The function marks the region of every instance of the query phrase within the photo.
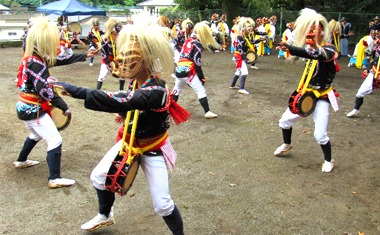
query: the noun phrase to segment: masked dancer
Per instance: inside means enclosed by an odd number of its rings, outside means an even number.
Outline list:
[[[177,30],[176,37],[174,37],[171,41],[172,46],[173,44],[174,50],[174,63],[177,64],[179,60],[180,56],[180,53],[185,42],[190,36],[193,30],[194,25],[192,21],[189,19],[185,19],[187,20],[182,21],[181,25],[181,29]]]
[[[119,33],[122,28],[122,23],[117,19],[110,17],[105,24],[105,29],[106,31],[103,37],[101,45],[101,55],[102,57],[100,71],[97,83],[96,89],[100,90],[107,75],[109,71],[117,69],[117,62],[115,62],[116,54],[116,41]],[[124,90],[125,80],[119,78],[119,90]]]
[[[338,52],[339,54],[340,52],[340,40],[341,26],[340,22],[337,21],[333,19],[329,21],[328,25],[331,36],[331,41],[333,45],[334,45]]]
[[[204,117],[207,119],[217,118],[217,114],[211,112],[206,94],[206,90],[204,84],[206,81],[201,65],[201,54],[204,49],[210,50],[210,46],[213,48],[218,48],[219,44],[216,42],[212,36],[210,27],[204,22],[200,22],[195,24],[193,32],[191,33],[191,37],[185,41],[180,54],[180,58],[177,64],[175,71],[176,78],[175,79],[175,86],[172,92],[173,98],[177,101],[186,84],[187,84],[196,92],[199,101],[204,111]]]
[[[219,22],[217,26],[218,33],[221,40],[222,48],[222,50],[226,50],[227,46],[228,41],[227,43],[228,36],[230,32],[229,33],[229,28],[227,22],[227,16],[226,14],[222,14],[222,15]]]
[[[60,43],[58,28],[54,24],[50,24],[45,17],[39,17],[34,20],[34,23],[28,31],[28,35],[26,39],[26,46],[24,56],[19,69],[17,85],[20,91],[19,100],[16,104],[18,118],[23,121],[31,133],[26,139],[17,159],[13,164],[18,169],[29,167],[39,164],[37,161],[27,159],[29,154],[38,142],[43,138],[47,143],[47,155],[46,159],[49,169],[48,188],[56,188],[73,185],[75,181],[70,179],[62,178],[60,173],[61,158],[62,138],[57,129],[51,117],[51,105],[61,109],[65,116],[71,114],[68,106],[63,99],[59,97],[49,82],[57,80],[49,74],[49,67],[68,64],[81,61],[85,61],[87,56],[92,56],[92,53],[84,54],[73,54],[69,59],[56,60],[57,53]]]
[[[248,51],[254,51],[254,44],[264,39],[260,38],[256,40],[251,41],[249,36],[253,31],[254,26],[254,22],[251,18],[247,17],[241,17],[239,21],[238,28],[239,32],[240,32],[234,42],[234,46],[235,50],[233,54],[236,66],[236,71],[231,81],[230,85],[230,89],[238,89],[238,93],[248,95],[249,93],[245,88],[245,83],[248,75],[247,56]],[[237,81],[240,77],[240,83],[239,88],[235,86]]]
[[[363,72],[363,76],[365,79],[357,92],[354,107],[355,108],[346,115],[348,117],[353,117],[357,116],[360,112],[359,110],[362,105],[364,101],[364,96],[372,93],[374,89],[380,88],[380,83],[379,79],[380,75],[380,23],[373,26],[372,28],[374,39],[374,43],[375,47],[374,52],[374,58]]]
[[[376,32],[372,29],[369,34],[361,38],[355,47],[354,52],[351,57],[348,64],[348,67],[351,67],[355,65],[358,69],[366,69],[372,56],[374,49],[374,41]]]
[[[89,50],[93,50],[96,51],[101,50],[102,46],[101,45],[103,41],[102,37],[104,34],[104,33],[100,28],[100,23],[99,18],[93,18],[92,21],[92,27],[88,34],[87,38],[90,44]],[[93,66],[93,63],[94,57],[91,57],[90,59],[89,66]]]
[[[231,53],[234,53],[235,49],[234,44],[234,42],[237,37],[239,33],[238,25],[240,20],[240,16],[238,16],[234,18],[233,21],[234,24],[231,29],[230,36],[231,41],[230,50]]]
[[[294,30],[294,22],[290,22],[286,24],[287,29],[283,32],[282,36],[282,40],[283,42],[287,42],[290,46],[292,44],[294,40],[294,36],[295,36],[293,32]],[[289,58],[290,54],[289,51],[284,52],[279,48],[275,48],[279,50],[278,54],[278,58]]]
[[[72,32],[69,31],[68,28],[67,24],[64,23],[61,27],[60,36],[60,51],[57,57],[57,59],[61,60],[64,59],[72,57],[73,51],[71,47],[71,42]]]
[[[183,108],[180,115],[174,115],[172,111],[182,109],[170,97],[164,78],[169,77],[173,70],[173,50],[163,31],[163,27],[158,26],[155,21],[149,22],[146,16],[144,18],[134,19],[134,24],[126,27],[121,31],[117,43],[118,51],[117,55],[120,77],[124,79],[132,79],[134,88],[125,92],[119,92],[115,93],[78,87],[69,84],[59,83],[72,97],[84,100],[86,108],[98,111],[114,113],[122,113],[133,111],[132,117],[134,121],[127,121],[126,126],[128,130],[125,138],[116,143],[107,153],[91,173],[91,179],[98,197],[98,213],[93,219],[82,225],[81,229],[91,231],[114,224],[114,218],[112,209],[115,199],[115,191],[107,187],[107,174],[115,158],[124,148],[124,144],[134,146],[125,152],[141,159],[141,167],[145,175],[152,199],[155,212],[162,217],[174,235],[184,235],[182,219],[178,208],[174,203],[169,192],[168,172],[167,167],[171,170],[174,166],[176,155],[168,137],[169,117],[181,122],[187,120],[187,114],[183,115]]]
[[[290,45],[286,42],[279,43],[283,51],[289,51],[291,55],[309,59],[312,65],[307,72],[311,79],[308,85],[305,82],[303,88],[308,89],[314,94],[318,94],[314,111],[311,108],[314,124],[314,136],[318,143],[321,147],[324,155],[324,162],[322,165],[322,172],[331,172],[333,168],[330,139],[327,133],[327,129],[329,117],[329,111],[331,104],[336,111],[338,109],[334,90],[332,88],[332,83],[337,70],[337,64],[336,59],[338,54],[336,49],[333,45],[329,44],[330,40],[330,35],[328,31],[328,24],[326,19],[320,14],[310,9],[306,8],[300,11],[300,15],[295,22],[295,40],[293,45]],[[279,125],[282,129],[283,139],[284,143],[274,151],[274,155],[279,156],[286,154],[291,148],[292,127],[302,116],[297,112],[288,108],[283,114],[279,121]]]
[[[213,45],[208,45],[210,46],[212,51],[216,52],[220,52],[221,48],[222,50],[221,43],[222,45],[222,40],[220,37],[220,35],[218,29],[218,25],[220,21],[219,19],[219,15],[216,13],[214,13],[211,17],[210,22],[209,24],[211,29],[212,35],[214,38],[214,39],[218,44],[218,46],[216,47],[211,46]]]

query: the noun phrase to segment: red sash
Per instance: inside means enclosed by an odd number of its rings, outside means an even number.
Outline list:
[[[39,95],[29,93],[21,92],[19,95],[19,100],[24,102],[28,104],[32,104],[36,105],[41,106],[42,110],[46,112],[51,118],[51,107],[48,101],[44,101]]]

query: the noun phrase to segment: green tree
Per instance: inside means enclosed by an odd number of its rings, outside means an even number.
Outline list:
[[[135,4],[142,1],[140,0],[77,0],[79,1],[89,5],[95,6],[98,5],[113,5],[128,6],[132,6],[137,5]],[[6,6],[10,6],[14,3],[20,4],[21,6],[25,6],[36,7],[40,5],[40,3],[43,5],[48,3],[58,1],[56,0],[0,0],[0,3]]]

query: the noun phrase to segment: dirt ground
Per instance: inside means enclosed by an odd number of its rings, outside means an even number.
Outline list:
[[[170,176],[171,193],[183,216],[186,234],[248,235],[253,234],[356,234],[360,231],[368,235],[380,234],[380,146],[378,142],[380,110],[378,105],[379,93],[374,93],[366,97],[359,117],[350,119],[345,116],[352,108],[356,92],[363,81],[357,68],[347,68],[348,58],[340,58],[341,72],[336,75],[334,84],[340,95],[338,113],[331,110],[329,128],[335,167],[332,173],[321,173],[323,158],[321,149],[314,139],[312,117],[303,118],[293,128],[293,150],[288,156],[274,157],[273,152],[282,142],[281,130],[278,126],[278,121],[287,106],[289,96],[297,86],[304,66],[303,62],[288,63],[274,55],[259,58],[257,65],[260,70],[251,70],[245,86],[251,95],[240,95],[228,88],[235,69],[229,52],[203,53],[203,68],[207,79],[206,88],[211,110],[219,115],[218,119],[206,120],[193,90],[187,87],[178,102],[193,113],[190,121],[180,126],[172,126],[170,133],[172,143],[178,154],[177,166]],[[95,112],[84,108],[83,101],[65,97],[74,116],[69,127],[61,133],[63,139],[62,176],[76,180],[76,186],[52,190],[47,188],[48,167],[46,161],[46,142],[39,143],[28,158],[41,161],[39,166],[16,171],[11,164],[16,160],[24,140],[29,133],[23,123],[16,118],[15,103],[19,97],[14,82],[22,50],[17,47],[1,49],[0,70],[0,89],[1,107],[0,130],[0,181],[2,186],[0,198],[1,234],[83,234],[79,226],[97,214],[96,195],[88,176],[103,155],[114,143],[118,125],[111,114]],[[118,234],[153,235],[170,234],[163,220],[154,213],[143,172],[139,172],[129,195],[122,197],[118,196],[114,207],[116,224],[98,231],[93,234]],[[94,67],[89,67],[88,62],[53,68],[50,72],[60,80],[81,86],[95,88],[101,60],[97,57]],[[102,88],[113,91],[118,90],[118,82],[109,75]],[[169,77],[168,82],[173,86],[174,80]],[[76,49],[79,53],[85,49]]]

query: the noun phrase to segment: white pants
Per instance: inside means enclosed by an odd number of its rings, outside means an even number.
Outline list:
[[[174,63],[177,64],[180,58],[180,52],[176,49],[174,49],[174,56],[173,60],[174,58]]]
[[[248,75],[248,69],[247,64],[245,60],[243,60],[242,63],[241,68],[237,68],[236,73],[235,71],[235,75],[239,76],[244,75]]]
[[[29,138],[35,141],[40,141],[38,140],[44,139],[47,143],[47,151],[49,151],[58,147],[62,142],[62,138],[53,121],[49,115],[48,114],[44,114],[37,119],[29,120],[24,122],[26,126],[29,130],[31,133],[30,132]]]
[[[108,75],[109,70],[106,64],[105,63],[101,63],[100,71],[99,76],[97,81],[102,82],[106,79],[107,73]]]
[[[146,156],[142,155],[141,158],[141,167],[145,175],[147,181],[151,196],[154,208],[156,213],[161,216],[167,216],[171,214],[174,209],[174,203],[170,195],[169,190],[168,173],[165,161],[163,155],[153,156]],[[93,183],[94,187],[101,190],[105,190],[105,185],[106,177],[112,162],[118,153],[121,147],[122,139],[109,150],[103,158],[98,164],[92,172],[90,177]]]
[[[314,123],[315,124],[314,129],[314,136],[317,141],[320,145],[324,145],[328,143],[329,139],[328,134],[327,136],[327,131],[329,116],[329,112],[330,104],[328,101],[324,100],[318,100],[316,104],[316,108],[312,114]],[[287,109],[283,114],[280,120],[279,121],[279,126],[283,129],[290,129],[301,116],[298,115],[291,112],[289,108],[287,108]]]
[[[371,72],[370,72],[365,79],[361,85],[355,97],[362,98],[366,95],[370,94],[372,92],[373,88],[373,84],[374,74]]]
[[[176,78],[175,81],[175,85],[173,89],[172,94],[177,95],[179,96],[182,91],[183,90],[185,85],[188,84],[196,93],[199,99],[206,97],[206,91],[199,78],[197,74],[195,74],[195,76],[191,79],[187,78],[189,77],[180,78]]]

